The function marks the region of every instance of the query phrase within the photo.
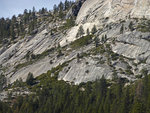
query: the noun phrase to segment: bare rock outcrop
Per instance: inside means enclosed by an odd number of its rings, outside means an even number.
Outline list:
[[[77,18],[76,23],[83,23],[97,21],[101,22],[100,20],[105,18],[109,18],[111,22],[112,21],[115,21],[120,19],[124,19],[130,17],[140,18],[147,17],[145,18],[150,18],[150,0],[91,0],[87,0],[82,6],[78,14]]]

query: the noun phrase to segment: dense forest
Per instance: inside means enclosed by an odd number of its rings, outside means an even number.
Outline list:
[[[115,80],[111,81],[106,80],[104,77],[101,79],[94,82],[80,83],[82,84],[78,85],[69,84],[63,81],[58,81],[56,75],[55,77],[51,77],[51,72],[47,72],[47,73],[42,75],[38,77],[31,82],[34,84],[28,84],[28,86],[32,92],[36,92],[32,94],[24,97],[20,96],[13,100],[13,105],[9,106],[9,104],[0,103],[0,113],[150,113],[150,75],[144,75],[146,76],[142,79],[134,83],[126,84],[127,80],[122,78],[116,78]],[[36,84],[36,81],[40,81],[40,83]]]

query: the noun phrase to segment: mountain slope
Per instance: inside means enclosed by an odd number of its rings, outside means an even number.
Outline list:
[[[53,69],[58,66],[63,66],[57,73],[53,72],[52,76],[57,76],[59,80],[63,80],[71,82],[78,84],[84,82],[93,81],[102,77],[103,76],[108,79],[113,79],[116,77],[120,77],[125,78],[130,81],[134,81],[143,76],[144,71],[150,74],[150,55],[149,50],[150,44],[149,39],[150,35],[149,26],[149,20],[145,19],[149,16],[149,12],[147,9],[147,13],[143,13],[149,6],[149,2],[145,0],[135,2],[135,1],[124,0],[120,1],[114,0],[113,1],[109,0],[105,1],[101,0],[94,0],[92,1],[86,0],[83,4],[75,20],[73,16],[69,19],[61,18],[62,14],[60,13],[52,14],[39,25],[37,27],[37,32],[33,35],[28,35],[22,39],[15,39],[16,43],[12,43],[6,46],[1,47],[0,52],[0,56],[1,72],[6,76],[7,80],[7,84],[12,83],[21,78],[25,82],[27,77],[30,72],[36,77],[48,71]],[[79,30],[83,30],[81,35],[77,36]],[[140,8],[140,4],[142,4],[144,8]],[[66,15],[68,11],[64,11]],[[94,27],[95,27],[95,31],[93,32]],[[146,18],[140,18],[144,16]],[[75,22],[76,20],[76,24],[72,24]],[[62,65],[67,63],[67,65]]]
[[[124,19],[129,17],[134,18],[144,18],[142,17],[150,18],[150,1],[148,0],[97,0],[89,1],[91,0],[86,0],[86,1],[82,6],[79,13],[78,14],[76,22],[78,23],[82,23],[89,22],[97,21],[101,23],[101,19],[104,19],[108,17],[111,19],[109,20],[114,22],[120,19]]]
[[[43,9],[38,12],[33,11],[28,13],[27,11],[21,16],[10,19],[0,19],[0,45],[0,113],[150,113],[150,35],[149,4],[149,0],[77,0],[75,4],[71,2],[65,2],[65,6],[61,1],[57,8],[55,5],[53,13]]]

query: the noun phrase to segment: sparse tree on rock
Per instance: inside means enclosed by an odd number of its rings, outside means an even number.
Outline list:
[[[86,32],[88,36],[89,35],[90,35],[89,27]]]
[[[98,47],[99,43],[99,39],[100,38],[96,37],[94,38],[95,46],[96,47]]]
[[[124,26],[123,23],[120,29],[120,34],[123,34],[124,30]]]
[[[105,43],[107,40],[107,35],[103,35],[102,38],[101,42],[102,40],[102,43]]]
[[[77,57],[77,61],[79,64],[80,58],[80,54],[78,52]]]
[[[135,30],[134,29],[132,20],[129,25],[130,32],[131,31]]]
[[[97,31],[96,25],[94,25],[91,31],[92,34],[95,34]]]
[[[76,36],[77,37],[81,37],[85,34],[82,24],[79,28],[78,32]]]
[[[33,75],[30,71],[26,80],[26,83],[29,85],[33,85],[34,81],[33,83],[34,79]]]

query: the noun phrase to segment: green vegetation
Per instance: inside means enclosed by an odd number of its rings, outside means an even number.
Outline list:
[[[90,35],[89,27],[86,32],[88,36],[89,35]]]
[[[133,71],[132,73],[131,69],[127,69],[126,71],[125,69],[125,73],[128,75],[133,75]]]
[[[95,55],[99,53],[102,54],[104,54],[106,51],[103,45],[101,43],[99,46],[92,49],[91,52],[94,56]]]
[[[77,61],[79,64],[80,58],[80,54],[78,52],[77,57]]]
[[[6,83],[6,79],[4,75],[2,74],[0,74],[0,92],[3,88],[3,87]]]
[[[103,34],[102,38],[101,42],[102,40],[102,43],[105,43],[107,40],[107,35],[104,36]]]
[[[94,25],[91,31],[92,34],[95,34],[97,31],[96,25]]]
[[[119,59],[119,55],[116,53],[111,53],[111,59],[114,61],[118,59]]]
[[[133,22],[131,21],[129,25],[130,32],[131,31],[135,30],[134,29]]]
[[[0,101],[0,113],[12,113],[12,111],[9,105]]]
[[[76,33],[76,38],[81,37],[85,34],[84,30],[82,25],[81,25],[78,30],[77,35]]]
[[[54,16],[61,18],[59,19],[64,19],[66,12],[69,10],[70,6],[71,8],[74,2],[72,1],[70,1],[66,0],[65,3],[60,2],[57,6],[56,3],[53,8],[54,12]]]
[[[71,46],[71,48],[76,49],[89,44],[93,41],[92,40],[93,35],[86,35],[88,36],[84,36],[76,40],[70,44]]]
[[[124,25],[123,23],[120,29],[120,34],[123,34],[124,30]]]
[[[50,54],[53,52],[54,52],[54,48],[50,48],[52,49],[49,49],[45,51],[41,54],[34,55],[32,52],[27,52],[26,56],[25,57],[27,61],[27,62],[20,64],[19,64],[14,68],[17,70],[24,67],[32,64],[38,60],[41,59]]]
[[[35,8],[34,6],[32,10],[29,10],[25,9],[23,13],[24,14],[19,14],[17,18],[14,14],[11,19],[7,18],[0,18],[0,44],[8,44],[12,42],[16,39],[20,37],[25,37],[25,35],[35,35],[38,31],[38,26],[40,26],[42,21],[43,23],[49,21],[55,21],[60,19],[63,20],[65,19],[65,16],[68,11],[72,6],[74,3],[75,2],[71,1],[66,0],[63,4],[61,1],[58,5],[54,5],[54,13],[50,11],[49,11],[45,8],[43,8],[38,11],[35,10]],[[66,25],[67,29],[68,28],[74,25],[74,23],[72,19],[68,19]]]
[[[64,31],[65,30],[69,29],[74,26],[75,26],[75,18],[71,17],[70,19],[66,19],[66,22],[62,25],[64,26],[60,26],[59,29],[60,30]]]
[[[142,32],[150,32],[150,20],[142,20],[140,24],[139,22],[139,25],[137,27],[138,30]]]
[[[68,65],[70,61],[68,61],[53,68],[49,71],[36,78],[34,78],[32,73],[29,73],[26,82],[23,83],[22,80],[17,80],[13,85],[13,87],[28,87],[32,94],[17,97],[17,96],[12,99],[10,93],[9,101],[4,103],[0,101],[0,113],[150,113],[150,75],[148,75],[148,71],[145,69],[141,69],[141,75],[137,75],[137,78],[143,78],[128,86],[125,84],[130,82],[123,78],[118,78],[117,75],[118,71],[113,70],[113,81],[107,80],[103,77],[99,80],[92,82],[82,83],[78,85],[74,85],[74,83],[67,83],[62,80],[57,80],[59,73]],[[119,59],[123,62],[125,62],[123,57],[113,52],[112,51],[110,45],[106,43],[107,39],[107,35],[103,36],[101,42],[104,44],[100,44],[98,37],[95,37],[93,41],[92,39],[97,31],[95,24],[90,34],[89,29],[87,29],[87,36],[83,36],[85,33],[83,27],[81,25],[77,34],[77,38],[81,37],[70,44],[71,49],[78,49],[94,42],[95,46],[89,53],[78,53],[76,57],[79,63],[81,58],[88,55],[104,54],[103,55],[107,56],[107,59],[100,59],[98,63],[103,64],[107,62],[111,67],[111,62]],[[15,16],[13,18],[6,21],[2,19],[0,21],[0,42],[2,39],[4,43],[8,43],[11,40],[15,40],[19,35],[24,37],[26,33],[33,35],[36,33],[36,28],[38,24],[37,18],[35,14],[35,10],[33,7],[33,10],[28,12],[27,10],[24,11],[24,15],[20,15],[22,20],[19,26]],[[35,56],[32,52],[28,52],[25,57],[27,62],[20,64],[15,67],[17,69],[24,67],[31,64],[40,59],[48,55],[56,49],[53,48]],[[66,0],[65,3],[60,2],[59,6],[54,5],[54,16],[64,20],[66,10],[67,10],[72,6],[72,2],[69,2]],[[68,19],[62,28],[67,29],[75,25],[73,19]],[[132,75],[133,73],[131,70],[132,67],[128,65],[126,70],[120,69],[120,73],[124,74]],[[150,23],[137,27],[143,32],[150,31],[149,29]],[[6,82],[6,79],[4,75],[0,75],[0,91]],[[57,49],[58,57],[63,56],[62,49],[59,44]],[[46,14],[48,11],[44,8],[38,12],[42,15]],[[129,25],[129,28],[132,32],[134,29],[132,21]],[[120,33],[123,34],[124,30],[124,26],[123,23],[120,29]],[[83,73],[88,74],[90,70],[87,70]],[[142,63],[146,63],[146,60],[143,60]],[[54,63],[51,59],[50,64]],[[57,29],[53,29],[53,31],[57,31]],[[87,61],[86,65],[90,64]],[[4,21],[4,25],[2,24]]]
[[[61,48],[60,44],[58,44],[57,51],[57,58],[58,58],[64,55],[62,52],[62,48]]]
[[[67,19],[64,27],[68,29],[74,26],[75,24],[75,22],[73,18],[69,18],[71,19]]]
[[[113,52],[112,51],[110,45],[111,44],[99,44],[98,46],[92,49],[91,50],[91,54],[95,55],[99,53],[102,54],[107,53],[105,54],[109,54],[108,55],[113,57],[118,56],[118,55]]]
[[[42,75],[37,78],[36,79],[36,80],[40,80],[40,83],[33,86],[32,87],[36,93],[25,97],[18,97],[11,108],[6,104],[0,102],[0,113],[71,113],[125,113],[149,113],[150,111],[150,75],[146,75],[144,78],[129,86],[125,86],[126,82],[126,79],[116,79],[114,83],[107,81],[103,76],[101,80],[97,80],[94,82],[81,83],[80,85],[70,85],[67,83],[63,81],[57,81],[57,77],[51,77],[51,71],[46,72],[48,73]],[[53,71],[57,71],[61,69],[62,67],[62,66],[58,68],[53,70]],[[88,70],[85,72],[88,73]]]
[[[26,81],[27,85],[33,85],[34,84],[33,80],[34,82],[34,78],[32,73],[29,73],[27,78]]]
[[[94,38],[95,47],[98,47],[99,45],[99,38],[97,37]]]

